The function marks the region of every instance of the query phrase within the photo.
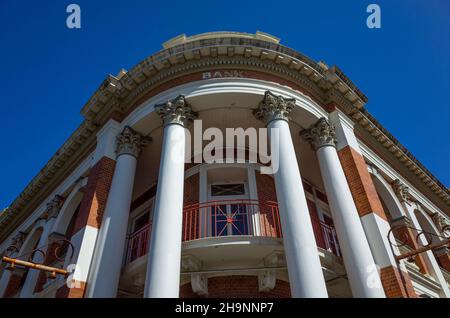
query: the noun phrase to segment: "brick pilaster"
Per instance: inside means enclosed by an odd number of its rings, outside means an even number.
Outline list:
[[[375,186],[371,177],[366,163],[362,155],[348,145],[338,151],[338,155],[351,192],[360,217],[368,216],[373,213],[384,221],[389,222],[383,208],[381,201],[377,194]],[[381,269],[380,276],[386,296],[389,297],[415,297],[415,295],[409,275],[405,271],[400,276],[399,269],[392,263],[390,267],[385,265]]]
[[[86,244],[93,249],[96,241],[88,242],[83,242],[88,239],[83,236],[87,228],[99,229],[102,221],[104,211],[106,206],[107,200],[113,177],[116,161],[104,155],[91,169],[83,198],[80,207],[80,209],[76,217],[73,230],[74,235],[72,237],[76,236],[81,237],[79,244],[83,247]],[[69,288],[65,285],[59,288],[56,294],[56,298],[80,298],[84,297],[87,285],[87,281],[76,281],[79,287]],[[85,255],[86,250],[79,251],[80,255],[75,257],[92,257],[92,255]],[[87,271],[87,269],[82,270]]]
[[[406,272],[400,272],[398,268],[391,266],[381,269],[380,274],[381,279],[387,298],[418,298],[413,288],[411,280]],[[404,283],[398,283],[403,281],[404,279]],[[403,278],[400,276],[403,275]]]
[[[91,226],[98,229],[100,226],[102,219],[113,177],[115,165],[116,161],[107,157],[103,157],[93,166],[89,175],[88,182],[86,186],[86,192],[81,203],[80,211],[75,222],[74,234],[87,225]]]
[[[379,198],[363,157],[359,153],[349,146],[347,146],[337,152],[346,177],[360,217],[361,217],[370,213],[374,213],[383,219],[387,221],[387,218]]]

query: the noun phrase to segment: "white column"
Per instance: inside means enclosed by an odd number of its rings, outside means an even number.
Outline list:
[[[12,258],[16,257],[18,254],[24,242],[26,235],[25,233],[21,232],[20,232],[12,238],[11,245],[10,244],[11,249],[10,251],[6,250],[3,256],[8,256]],[[7,266],[3,265],[0,269],[4,272],[3,273],[0,280],[0,298],[2,298],[5,292],[9,282],[12,272],[8,270],[3,269]]]
[[[311,143],[316,152],[335,227],[339,241],[347,274],[351,288],[354,297],[363,298],[384,298],[385,296],[377,269],[363,228],[336,150],[336,136],[333,126],[324,118],[322,118],[309,129],[302,131],[302,136]]]
[[[132,197],[137,159],[141,149],[146,140],[142,137],[130,127],[125,127],[121,134],[117,138],[117,156],[114,174],[106,206],[95,248],[92,272],[89,275],[87,297],[109,298],[116,297],[119,281],[126,238],[130,205]]]
[[[255,115],[266,122],[270,132],[272,162],[274,157],[274,152],[278,151],[279,164],[277,171],[275,166],[274,177],[282,227],[285,252],[292,297],[327,297],[327,291],[311,221],[305,196],[288,122],[288,116],[295,104],[294,100],[276,96],[267,91]],[[279,138],[273,138],[277,134],[271,135],[277,130]]]
[[[144,296],[148,298],[179,297],[181,254],[182,223],[184,176],[185,148],[185,125],[194,118],[194,114],[182,95],[173,100],[155,107],[156,111],[162,118],[164,122],[164,130],[157,190],[148,258],[148,262]]]
[[[48,203],[46,212],[44,216],[47,219],[38,243],[37,248],[47,253],[49,239],[48,237],[52,230],[58,214],[62,205],[63,201],[62,197],[57,196]],[[39,275],[41,271],[36,269],[29,269],[28,273],[23,286],[20,293],[20,298],[32,298],[38,279]],[[33,263],[42,263],[45,261],[45,257],[39,252],[34,254]]]

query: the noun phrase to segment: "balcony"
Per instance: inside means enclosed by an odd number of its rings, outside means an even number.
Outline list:
[[[278,203],[269,201],[264,203],[253,200],[225,200],[221,201],[212,201],[201,203],[190,204],[185,206],[183,212],[182,242],[192,242],[196,241],[221,238],[222,240],[243,238],[282,239],[282,232],[278,207]],[[152,225],[153,224],[149,223],[137,231],[129,235],[125,260],[125,265],[132,262],[142,256],[147,254],[148,250],[149,237]],[[335,229],[333,226],[311,219],[316,240],[318,247],[328,251],[337,256],[341,256]]]

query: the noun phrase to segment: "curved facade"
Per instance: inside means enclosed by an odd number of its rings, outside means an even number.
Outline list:
[[[337,67],[314,61],[280,44],[279,39],[261,32],[254,34],[219,32],[187,37],[183,35],[164,43],[164,49],[141,62],[128,72],[123,70],[116,76],[108,76],[81,111],[84,121],[22,193],[0,216],[0,252],[11,259],[23,259],[70,271],[68,277],[4,262],[1,273],[0,292],[3,297],[414,297],[449,297],[449,254],[442,242],[448,239],[450,194],[446,188],[364,109],[367,99]],[[430,244],[439,246],[400,260],[396,257]],[[46,252],[29,254],[37,248]],[[265,141],[268,149],[261,155]]]

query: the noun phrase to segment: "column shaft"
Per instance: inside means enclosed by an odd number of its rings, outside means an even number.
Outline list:
[[[178,297],[179,293],[181,253],[182,223],[184,172],[185,132],[183,126],[176,124],[172,124],[165,127],[163,141],[156,199],[153,220],[148,260],[147,275],[145,293],[144,297],[156,298],[171,297]]]
[[[117,158],[116,167],[102,223],[97,241],[94,259],[94,265],[96,269],[94,276],[89,282],[88,287],[90,297],[116,297],[122,263],[122,256],[124,251],[126,238],[128,221],[136,164],[136,158],[129,155],[123,155]]]
[[[279,149],[279,166],[277,171],[274,176],[283,234],[284,247],[287,263],[292,296],[295,297],[327,297],[327,291],[313,230],[296,157],[288,124],[285,120],[274,120],[268,124],[269,129],[278,129],[279,133],[279,140],[271,140],[271,149]]]
[[[185,100],[184,96],[180,95],[174,99],[155,107],[156,111],[163,119],[164,130],[156,198],[149,249],[147,271],[144,293],[144,297],[151,298],[158,298],[179,297],[181,255],[181,248],[183,213],[184,172],[185,152],[185,127],[196,115]]]
[[[331,146],[326,146],[318,149],[317,152],[320,168],[332,215],[339,241],[349,281],[352,291],[354,297],[369,298],[384,298],[385,296],[377,269],[368,243],[355,205],[335,148]]]
[[[292,297],[328,297],[327,291],[316,242],[309,213],[308,207],[302,183],[298,164],[288,122],[290,113],[295,106],[295,100],[274,95],[271,91],[266,91],[263,99],[254,113],[257,118],[265,121],[269,130],[272,164],[283,235],[283,239]]]
[[[90,297],[109,298],[116,297],[119,283],[123,257],[125,246],[130,209],[137,161],[137,157],[144,142],[140,135],[129,127],[125,127],[122,133],[118,136],[117,143],[117,156],[113,179],[95,248],[92,268],[89,274],[87,295]]]

